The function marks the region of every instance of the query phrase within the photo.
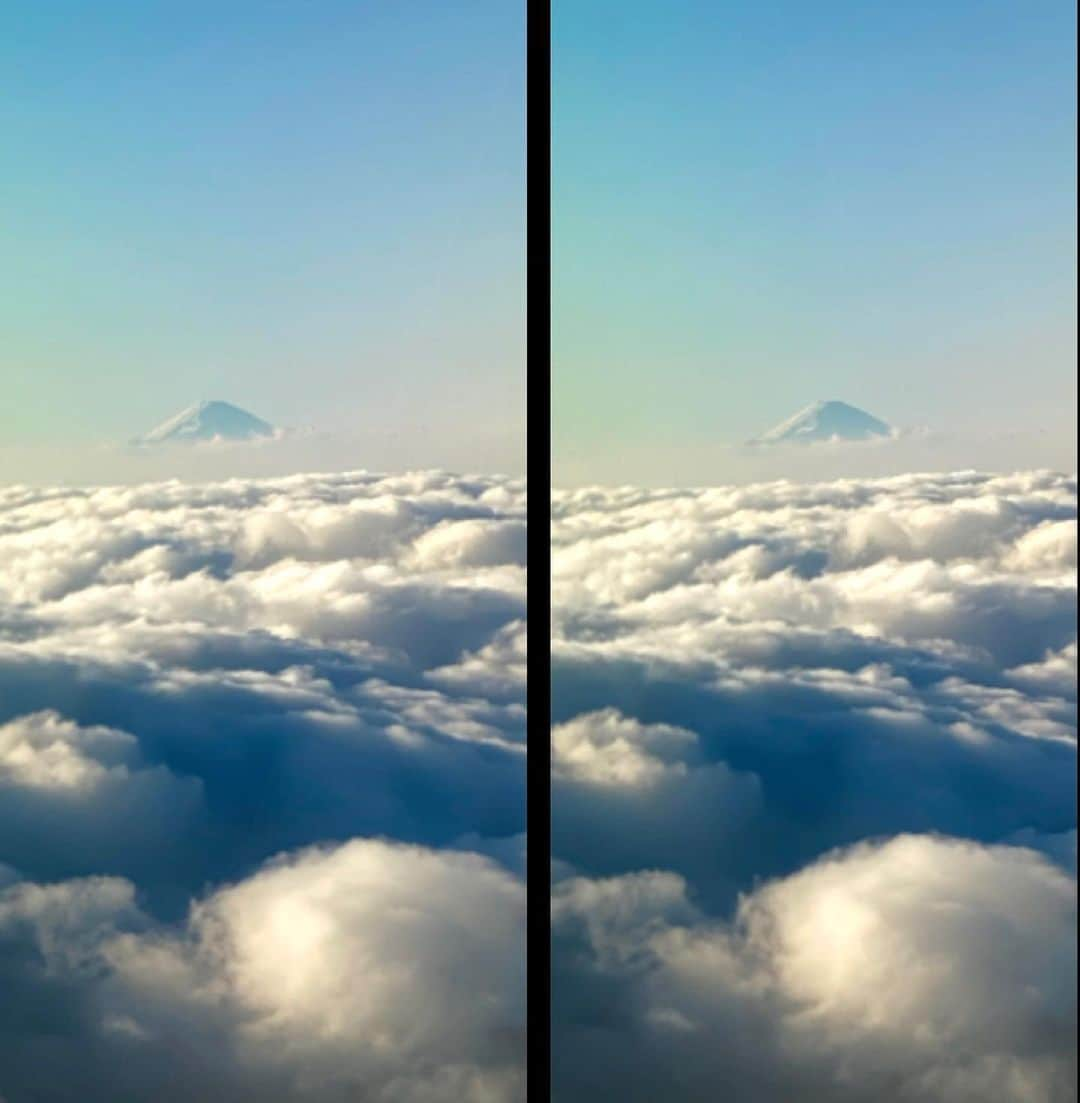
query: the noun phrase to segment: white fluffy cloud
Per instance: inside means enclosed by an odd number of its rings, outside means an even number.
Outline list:
[[[993,477],[967,473],[804,485],[784,483],[698,491],[586,490],[556,494],[553,505],[553,802],[556,1092],[559,1103],[596,1098],[704,1100],[725,1094],[762,1103],[799,1098],[829,1103],[881,1099],[918,1103],[1064,1103],[1075,1098],[1075,807],[1076,489],[1072,478],[1039,472]]]
[[[525,890],[519,880],[483,857],[369,840],[356,841],[290,855],[195,904],[181,929],[161,926],[138,910],[132,884],[117,878],[78,879],[49,885],[15,884],[0,892],[0,928],[4,967],[17,987],[29,979],[61,989],[82,1008],[86,1026],[57,1050],[51,1076],[69,1081],[99,1062],[110,1062],[108,1098],[353,1099],[439,1101],[522,1097],[524,959],[521,944]],[[40,1075],[34,1064],[51,1041],[31,1018],[3,1047],[10,1092],[34,1098]]]
[[[91,490],[0,489],[0,940],[5,1009],[0,1014],[0,1094],[7,1102],[64,1100],[93,1083],[96,1099],[124,1100],[373,1100],[379,1103],[508,1102],[523,1098],[524,932],[521,836],[524,826],[524,487],[519,481],[423,473],[392,477],[341,474],[195,485],[178,482]]]
[[[714,1099],[718,1083],[730,1086],[732,1097],[754,1099],[965,1101],[1066,1100],[1074,1089],[1076,883],[1031,850],[977,845],[925,836],[902,836],[835,854],[745,896],[730,921],[710,919],[688,902],[684,881],[667,873],[641,873],[608,880],[570,879],[557,886],[553,903],[560,1014],[575,1025],[560,1035],[566,1071],[561,1091],[576,1098],[595,1094],[603,1079],[588,1057],[620,1048],[626,1059],[607,1070],[609,1090],[624,1099]],[[599,994],[621,1010],[605,1014]]]

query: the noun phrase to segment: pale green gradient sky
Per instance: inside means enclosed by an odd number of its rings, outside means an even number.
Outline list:
[[[755,470],[730,449],[817,398],[842,398],[900,426],[927,426],[951,439],[925,455],[907,450],[895,463],[997,466],[1029,462],[1075,463],[1075,39],[1073,5],[1064,2],[830,3],[615,3],[610,0],[555,0],[553,7],[553,461],[556,481],[723,481]]]

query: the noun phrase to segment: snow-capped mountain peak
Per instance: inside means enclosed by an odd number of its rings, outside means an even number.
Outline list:
[[[184,410],[167,420],[139,439],[139,443],[147,444],[220,440],[239,441],[271,436],[275,433],[274,427],[265,421],[230,403],[216,400],[201,402]]]
[[[837,400],[815,402],[756,439],[755,444],[804,443],[831,441],[857,441],[892,436],[894,431],[889,425],[858,408]]]

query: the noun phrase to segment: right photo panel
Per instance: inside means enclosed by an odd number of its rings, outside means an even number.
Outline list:
[[[552,4],[552,415],[551,866],[553,1103],[1071,1103],[1076,1095],[1076,19],[1063,0],[873,4],[845,0],[666,4],[557,0]]]

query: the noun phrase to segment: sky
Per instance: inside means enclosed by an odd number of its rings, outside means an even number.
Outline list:
[[[147,4],[130,0],[19,2],[0,13],[2,168],[0,172],[0,323],[4,332],[1,478],[11,478],[14,454],[28,464],[81,447],[128,440],[199,400],[225,398],[278,425],[337,434],[354,465],[435,466],[515,471],[524,464],[524,6],[495,0],[293,4],[268,0]]]
[[[811,460],[814,477],[905,466],[1075,466],[1075,14],[1065,0],[868,4],[851,0],[654,4],[600,0],[555,0],[553,7],[552,448],[555,481],[719,482],[729,477],[784,473],[784,462],[754,467],[735,447],[817,399],[841,399],[927,439],[927,447]]]

